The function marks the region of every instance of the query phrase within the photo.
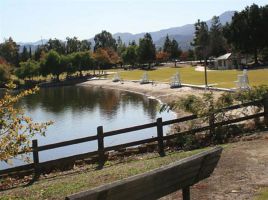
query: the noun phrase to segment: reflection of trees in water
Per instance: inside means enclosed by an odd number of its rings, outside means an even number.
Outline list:
[[[151,119],[155,119],[157,112],[157,102],[151,100],[144,96],[128,92],[124,92],[116,90],[104,89],[97,87],[77,87],[72,86],[68,87],[64,87],[44,88],[40,90],[37,94],[26,97],[22,102],[27,109],[32,110],[41,107],[46,110],[55,114],[60,114],[69,108],[73,112],[80,112],[87,111],[91,112],[97,108],[99,108],[101,115],[104,115],[110,118],[116,115],[121,104],[123,110],[127,112],[126,108],[129,104],[134,108],[142,105],[144,112],[149,115]]]

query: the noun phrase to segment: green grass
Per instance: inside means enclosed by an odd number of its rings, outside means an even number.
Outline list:
[[[0,193],[0,199],[63,199],[65,196],[94,187],[107,183],[122,179],[131,176],[145,172],[173,162],[178,160],[201,152],[207,149],[207,148],[202,149],[185,152],[177,152],[169,153],[164,157],[159,157],[158,154],[152,153],[141,156],[137,156],[127,161],[114,163],[115,162],[107,162],[106,166],[101,170],[94,170],[92,165],[88,165],[86,170],[82,172],[77,171],[67,175],[62,175],[52,176],[46,179],[42,179],[30,186],[24,187],[21,186],[4,192]]]
[[[148,71],[148,75],[150,80],[164,82],[169,82],[172,75],[179,71],[182,83],[200,85],[204,85],[204,72],[195,71],[194,67],[182,67],[178,68],[164,67],[165,68],[160,68],[156,70]],[[237,75],[242,73],[242,71],[236,70],[217,70],[213,71],[208,71],[208,84],[217,84],[215,87],[233,88],[236,87],[235,83],[233,82],[237,80]],[[268,69],[259,69],[257,70],[250,70],[248,71],[250,86],[256,86],[264,84],[268,85]],[[145,71],[141,70],[123,71],[117,70],[110,70],[115,72],[120,71],[120,75],[123,80],[139,80]],[[114,77],[111,74],[110,77]]]
[[[254,199],[257,200],[267,200],[268,198],[268,188],[262,188],[260,192],[256,198]]]

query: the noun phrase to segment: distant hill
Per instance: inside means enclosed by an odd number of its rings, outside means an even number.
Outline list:
[[[176,39],[179,43],[182,49],[187,49],[191,48],[190,44],[193,39],[194,33],[194,23],[192,24],[188,24],[183,26],[160,30],[161,31],[150,32],[151,35],[153,40],[156,45],[156,47],[161,47],[163,46],[166,35],[169,35],[172,39]],[[139,39],[143,37],[145,33],[134,34],[128,33],[115,33],[117,34],[113,34],[114,38],[118,38],[120,36],[123,42],[128,43],[129,43],[129,41],[135,40],[137,43]],[[219,16],[220,20],[223,25],[231,21],[232,17],[233,16],[235,11],[228,11],[223,13]],[[211,20],[209,20],[205,22],[207,23],[209,28],[211,27]]]
[[[148,32],[150,33],[155,44],[157,48],[162,47],[164,43],[166,35],[169,35],[172,39],[174,38],[179,43],[180,47],[184,50],[191,48],[190,44],[193,39],[194,35],[194,22],[193,24],[189,24],[178,27],[174,27],[157,31],[152,32]],[[127,44],[132,41],[134,40],[138,43],[139,39],[143,37],[145,33],[146,32],[135,34],[133,34],[125,32],[126,33],[116,33],[112,36],[116,39],[120,36],[123,42]],[[231,21],[232,17],[233,16],[235,11],[227,11],[219,15],[220,20],[223,25]],[[31,43],[19,43],[21,46],[21,51],[23,47],[23,46],[27,46],[28,49],[31,45],[33,51],[35,50],[36,46],[42,44],[42,43],[41,39],[39,41]],[[211,25],[211,20],[206,21],[206,24],[207,22],[209,29]],[[91,41],[92,45],[94,45],[94,41],[92,37],[88,40]],[[43,43],[45,43],[49,40],[43,40]]]

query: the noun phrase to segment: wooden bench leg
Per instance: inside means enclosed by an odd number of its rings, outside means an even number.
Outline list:
[[[190,187],[187,187],[185,188],[182,189],[183,200],[190,200]]]

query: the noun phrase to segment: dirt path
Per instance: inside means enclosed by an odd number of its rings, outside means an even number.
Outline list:
[[[211,177],[201,182],[191,189],[192,200],[243,200],[254,199],[255,196],[260,187],[268,187],[268,130],[262,134],[260,139],[248,141],[243,141],[231,144],[224,150],[218,166]],[[179,192],[161,199],[167,200],[180,199],[181,195]]]

